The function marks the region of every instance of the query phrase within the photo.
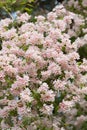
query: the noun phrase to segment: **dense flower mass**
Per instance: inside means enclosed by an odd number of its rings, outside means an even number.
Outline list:
[[[87,36],[86,34],[82,37],[77,38],[81,26],[85,24],[82,16],[73,13],[68,11],[61,5],[54,7],[53,11],[47,14],[47,17],[42,16],[38,16],[32,19],[32,17],[25,13],[20,15],[14,20],[8,18],[0,21],[0,38],[2,42],[2,48],[0,52],[0,123],[1,121],[0,129],[5,130],[65,130],[83,130],[83,125],[87,120],[87,59],[80,60],[80,57],[78,53],[78,48],[82,46],[87,43]],[[74,40],[73,41],[73,37],[76,37]]]

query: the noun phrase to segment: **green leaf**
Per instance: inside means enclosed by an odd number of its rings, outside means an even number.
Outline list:
[[[62,48],[63,53],[66,54],[66,47],[64,45]]]
[[[62,40],[60,39],[58,39],[58,42],[62,43]]]
[[[82,130],[87,130],[87,121],[85,121],[82,126],[81,129]]]
[[[13,117],[17,116],[17,109],[13,109],[15,110],[11,110],[9,113],[10,116],[15,116]]]
[[[5,124],[6,122],[9,126],[13,127],[13,122],[11,117],[9,116],[5,118]]]
[[[72,44],[76,39],[76,37],[74,36],[70,38]]]
[[[24,117],[23,120],[22,124],[23,122],[23,126],[25,126],[25,127],[30,124],[30,120],[29,117]]]
[[[26,7],[27,8],[24,8],[25,11],[30,14],[31,13],[33,9],[30,8],[30,9]]]
[[[0,124],[1,122],[3,118],[0,118]]]
[[[28,126],[29,125],[36,120],[37,120],[37,117],[23,117],[23,119],[22,123],[24,127]]]

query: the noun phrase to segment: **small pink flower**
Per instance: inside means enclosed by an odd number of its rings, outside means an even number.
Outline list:
[[[25,102],[32,102],[33,98],[31,95],[31,93],[29,89],[27,87],[25,90],[20,93],[21,100]]]
[[[52,104],[50,105],[43,104],[43,107],[40,111],[44,114],[48,115],[52,115],[53,108],[54,108]]]

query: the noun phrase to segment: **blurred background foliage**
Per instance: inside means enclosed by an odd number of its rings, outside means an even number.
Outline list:
[[[60,2],[64,1],[62,0],[0,0],[0,20],[2,18],[9,17],[10,16],[11,18],[11,14],[19,10],[22,12],[27,12],[29,14],[33,13],[32,12],[36,14],[36,13],[39,14],[37,13],[42,13],[43,16],[46,10],[47,11],[51,11],[54,7],[54,6]]]
[[[13,13],[19,10],[19,11],[24,12],[25,11],[29,13],[30,14],[32,12],[33,8],[33,3],[36,1],[34,0],[0,0],[0,18],[11,17],[12,17],[12,13]]]

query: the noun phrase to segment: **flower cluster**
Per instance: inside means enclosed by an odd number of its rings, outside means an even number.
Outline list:
[[[85,0],[77,0],[79,1],[75,0],[68,0],[70,1],[66,1],[68,2],[68,6],[71,7],[71,5],[73,9],[74,7],[77,11],[78,9],[78,12],[76,12],[82,14],[87,15],[87,1]],[[83,9],[82,13],[81,10],[81,9]]]
[[[65,3],[64,3],[68,10],[69,9],[71,11],[72,11],[82,16],[83,18],[84,16],[85,24],[84,28],[82,28],[82,32],[85,33],[87,33],[87,0],[69,0]],[[81,10],[82,10],[82,11],[81,12]]]
[[[78,48],[83,45],[87,43],[87,35],[83,36],[85,37],[77,38],[74,42],[72,38],[73,36],[77,37],[80,26],[84,24],[84,20],[82,17],[68,11],[61,5],[59,5],[53,9],[53,11],[47,14],[47,17],[42,16],[38,16],[32,19],[28,14],[24,13],[17,17],[16,20],[9,19],[5,19],[0,21],[0,38],[2,42],[2,48],[0,52],[0,123],[1,121],[0,129],[5,130],[26,130],[24,129],[31,130],[74,130],[74,128],[77,130],[83,127],[83,123],[87,120],[86,112],[87,113],[87,59],[80,60],[80,57],[78,53]]]

